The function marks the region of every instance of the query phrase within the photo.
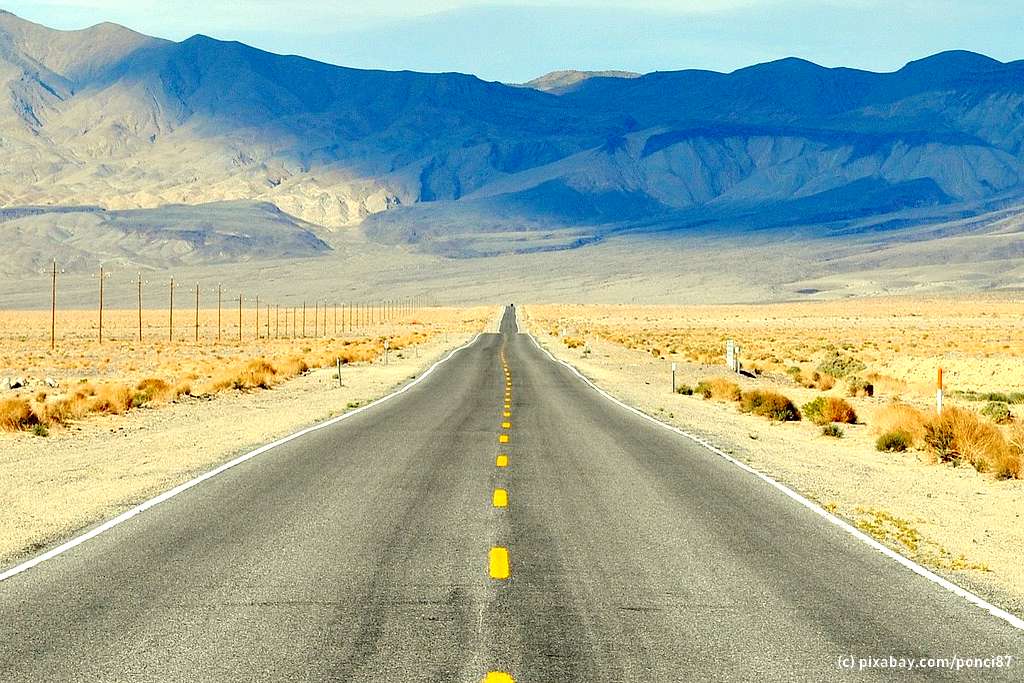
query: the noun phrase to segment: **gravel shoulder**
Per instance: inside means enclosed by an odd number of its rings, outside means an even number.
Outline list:
[[[782,482],[854,524],[896,550],[1015,613],[1024,614],[1024,566],[1018,553],[1024,545],[1024,480],[998,481],[965,467],[957,468],[930,464],[922,453],[884,454],[873,449],[874,436],[865,425],[847,425],[845,438],[833,439],[820,435],[820,428],[807,422],[778,424],[739,412],[735,405],[671,393],[670,361],[598,339],[589,340],[589,353],[567,348],[560,339],[537,327],[529,330],[543,347],[573,366],[612,395],[661,420],[698,434],[740,460]],[[726,374],[725,369],[679,362],[678,381],[693,383],[699,378]],[[744,379],[739,382],[744,388],[778,388],[757,379]],[[795,400],[804,399],[800,391],[785,390]]]
[[[94,417],[44,439],[25,433],[0,435],[0,566],[9,566],[176,485],[256,447],[380,397],[417,376],[437,360],[475,336],[467,333],[438,336],[399,355],[393,353],[387,367],[379,363],[343,366],[341,373],[343,386],[338,386],[335,369],[314,370],[269,390],[249,392],[226,392],[207,399],[189,397],[158,408],[134,410],[124,416]]]

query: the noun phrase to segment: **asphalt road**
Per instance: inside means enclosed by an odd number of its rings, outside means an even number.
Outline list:
[[[500,333],[483,335],[407,393],[328,428],[313,432],[223,473],[59,556],[0,584],[0,679],[20,681],[481,681],[490,672],[508,672],[517,681],[893,680],[910,678],[1023,679],[1024,661],[1004,669],[846,672],[839,658],[1024,656],[1022,633],[867,547],[747,472],[606,400],[540,351],[507,312]],[[509,577],[503,579],[501,557],[491,564],[491,548],[508,549]],[[511,378],[510,416],[504,417],[505,362]],[[494,507],[497,488],[508,491],[508,507]],[[508,455],[507,467],[496,467],[498,455]]]

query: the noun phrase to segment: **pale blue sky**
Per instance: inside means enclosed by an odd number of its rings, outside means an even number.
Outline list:
[[[473,0],[350,2],[275,0],[160,0],[0,0],[0,6],[25,18],[57,28],[81,28],[104,20],[120,23],[148,34],[179,40],[197,33],[241,41],[275,52],[300,54],[321,60],[354,67],[469,72],[491,80],[522,81],[554,69],[569,68],[647,71],[692,68],[727,70],[787,56],[799,56],[827,66],[850,66],[883,71],[897,69],[907,61],[948,49],[970,49],[1006,61],[1024,58],[1024,12],[1020,0],[667,0],[591,0],[496,4]]]

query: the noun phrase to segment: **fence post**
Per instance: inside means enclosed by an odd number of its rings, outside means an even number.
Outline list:
[[[198,343],[199,339],[199,329],[200,325],[199,318],[200,296],[200,285],[198,281],[196,284],[196,297],[195,320],[195,342]]]
[[[105,275],[103,266],[101,264],[99,272],[99,334],[98,339],[100,344],[102,344],[103,338],[103,320],[104,298],[104,283]]]
[[[676,392],[676,375],[677,365],[674,361],[671,365],[671,381],[672,393],[675,394]]]
[[[170,279],[169,290],[169,342],[173,342],[173,321],[174,299],[174,291],[175,285],[173,275]]]
[[[222,284],[218,282],[218,328],[217,339],[219,343],[222,338]]]

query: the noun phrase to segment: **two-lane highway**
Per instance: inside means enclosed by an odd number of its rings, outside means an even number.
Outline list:
[[[247,461],[36,567],[0,583],[0,679],[22,681],[483,681],[518,681],[833,680],[847,675],[840,658],[1022,656],[1022,632],[877,552],[725,459],[604,399],[518,331],[510,308],[497,334],[486,334],[442,364],[425,380],[393,399]],[[1024,663],[1008,669],[898,672],[877,668],[849,674],[859,680],[906,678],[1022,679]]]

